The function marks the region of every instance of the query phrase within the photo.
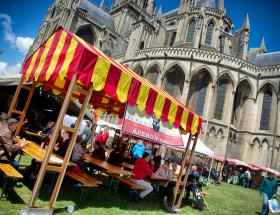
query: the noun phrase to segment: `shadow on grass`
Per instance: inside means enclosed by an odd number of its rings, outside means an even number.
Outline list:
[[[113,191],[109,193],[107,184],[106,186],[107,179],[104,175],[100,176],[93,176],[104,182],[102,184],[95,188],[88,189],[86,197],[82,203],[80,200],[82,189],[81,187],[75,187],[76,181],[66,176],[65,177],[59,194],[57,200],[58,204],[61,201],[69,201],[74,202],[76,209],[95,208],[118,208],[122,210],[133,210],[152,212],[165,212],[160,195],[157,193],[152,193],[148,196],[147,200],[138,202],[128,201],[129,195],[129,187],[124,185],[120,183],[118,189],[116,196],[114,196]],[[45,201],[49,201],[52,189],[52,176],[48,175],[44,178],[43,184],[38,196],[40,200]],[[35,180],[25,180],[24,184],[31,192],[34,185]],[[54,213],[60,213],[66,211],[66,207],[60,208],[56,206]]]

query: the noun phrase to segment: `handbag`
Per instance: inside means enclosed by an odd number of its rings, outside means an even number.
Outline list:
[[[269,209],[271,212],[272,213],[279,213],[280,212],[280,208],[279,204],[276,199],[271,199],[269,200],[268,201],[269,205]]]

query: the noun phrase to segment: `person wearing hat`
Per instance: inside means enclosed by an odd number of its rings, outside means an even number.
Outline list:
[[[14,159],[19,151],[24,147],[25,143],[19,141],[13,138],[13,137],[18,125],[18,120],[13,118],[9,118],[6,122],[6,124],[4,124],[0,125],[0,162],[9,163],[16,168],[20,166],[19,165]]]
[[[267,176],[268,177],[264,177],[262,182],[261,185],[260,189],[259,189],[262,195],[262,210],[261,215],[268,215],[269,211],[269,205],[268,200],[272,199],[276,194],[278,190],[278,183],[276,179],[274,174],[268,171]]]

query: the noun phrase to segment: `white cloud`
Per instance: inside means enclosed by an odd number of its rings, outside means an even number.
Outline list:
[[[25,37],[17,36],[14,32],[13,34],[12,24],[12,20],[10,16],[6,14],[0,13],[0,23],[3,29],[4,36],[4,40],[8,42],[12,48],[14,48],[16,47],[21,53],[25,55],[28,51],[31,45],[33,44],[34,38],[29,37]]]
[[[16,46],[19,50],[19,51],[25,55],[25,53],[26,55],[31,45],[33,44],[34,38],[28,37],[17,37],[16,40]]]
[[[15,43],[16,39],[16,35],[13,33],[12,28],[12,21],[10,16],[6,14],[0,13],[0,16],[1,24],[3,28],[4,36],[4,40],[8,42],[13,46]]]
[[[21,67],[21,63],[18,63],[14,65],[8,65],[8,63],[6,62],[0,61],[0,77],[3,76],[17,74],[19,74]]]

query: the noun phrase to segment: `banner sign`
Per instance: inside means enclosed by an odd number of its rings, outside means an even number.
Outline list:
[[[127,105],[127,108],[123,124],[122,132],[144,139],[161,144],[169,145],[184,146],[179,129],[175,128],[173,125],[169,125],[167,122],[163,122],[159,119],[157,119],[153,116],[149,115],[144,111],[139,111],[136,106],[131,106]]]

